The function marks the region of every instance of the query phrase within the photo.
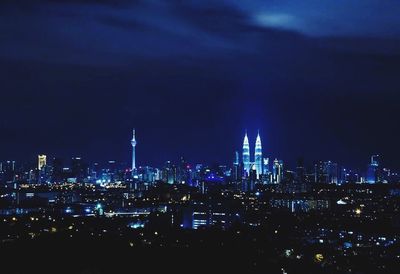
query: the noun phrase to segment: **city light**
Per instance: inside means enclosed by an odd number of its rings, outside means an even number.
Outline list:
[[[400,138],[400,1],[336,1],[243,1],[233,0],[211,1],[144,1],[110,0],[16,1],[0,1],[0,274],[46,273],[69,274],[169,273],[236,274],[266,273],[393,274],[400,272],[400,166],[398,145]]]

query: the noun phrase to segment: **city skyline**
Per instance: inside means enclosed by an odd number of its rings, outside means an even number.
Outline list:
[[[2,274],[85,274],[160,273],[160,269],[172,273],[309,274],[392,274],[400,270],[400,169],[399,150],[400,130],[399,115],[400,89],[400,1],[364,0],[285,1],[276,0],[2,0],[0,5],[0,247]]]
[[[257,176],[262,173],[263,163],[266,160],[271,163],[274,160],[270,158],[281,158],[279,153],[274,155],[269,153],[267,158],[263,157],[263,150],[261,144],[262,143],[259,129],[257,130],[257,134],[254,142],[250,144],[248,135],[248,131],[246,128],[243,142],[242,151],[239,155],[244,167],[249,166],[245,169],[248,173],[253,166],[257,171]],[[304,156],[299,156],[295,158],[292,158],[292,162],[285,159],[287,164],[293,169],[298,165],[299,160],[306,163],[306,165],[310,168],[319,161],[334,161],[349,169],[362,171],[370,163],[364,159],[363,163],[359,163],[355,166],[347,165],[340,159],[335,159],[327,157],[325,158],[312,159]],[[85,156],[84,157],[87,161],[94,163],[100,163],[104,164],[110,161],[118,161],[119,163],[123,163],[133,171],[136,167],[136,129],[133,129],[133,136],[130,141],[131,147],[131,151],[128,156],[123,159],[120,159],[116,157],[111,157],[99,159],[95,159]],[[36,162],[33,158],[38,157],[39,159],[37,165],[42,167],[41,161],[46,162],[46,158],[49,154],[54,158],[67,159],[77,157],[82,157],[82,153],[66,155],[53,154],[41,151],[30,157],[18,159],[19,158],[12,157],[5,159],[0,158],[0,162],[13,161],[17,160],[21,163],[26,164]],[[175,157],[166,157],[164,161],[151,160],[147,163],[143,159],[139,164],[140,167],[145,166],[161,166],[165,164],[165,162],[177,160],[181,157],[185,156],[185,153],[181,153],[175,154]],[[231,155],[225,155],[224,157],[228,159],[226,162],[219,162],[215,160],[209,161],[202,159],[197,161],[192,159],[192,164],[200,163],[230,165],[233,161]],[[380,155],[371,153],[367,157],[375,156],[379,156],[379,162],[389,168],[397,170],[395,167],[386,161],[384,155]],[[233,152],[237,151],[239,146],[235,147]],[[254,148],[251,150],[251,144],[254,144]],[[256,159],[258,152],[258,162]],[[142,155],[146,155],[145,151]]]
[[[329,159],[321,159],[307,163],[303,158],[299,158],[295,165],[291,166],[286,162],[278,157],[263,152],[260,131],[257,129],[257,136],[254,142],[249,141],[247,129],[245,130],[241,154],[236,149],[231,163],[222,163],[192,162],[181,155],[179,159],[170,159],[158,166],[145,163],[137,165],[136,148],[136,129],[132,129],[131,148],[131,162],[128,163],[114,159],[106,162],[90,161],[81,157],[72,157],[70,162],[55,155],[37,154],[37,166],[24,162],[20,163],[15,161],[0,161],[0,175],[11,180],[33,183],[52,183],[59,175],[68,181],[78,182],[84,179],[91,183],[112,182],[114,175],[110,175],[118,170],[140,181],[151,183],[163,181],[170,184],[179,183],[187,183],[192,184],[192,179],[182,180],[179,174],[197,172],[204,168],[208,170],[210,178],[217,179],[222,183],[231,180],[250,180],[251,185],[245,187],[246,191],[254,188],[254,183],[265,184],[281,184],[285,179],[287,183],[286,175],[292,178],[288,180],[299,180],[292,176],[306,176],[310,182],[319,183],[323,182],[338,185],[349,183],[366,183],[370,184],[381,183],[387,183],[396,181],[399,175],[398,170],[389,169],[382,160],[382,156],[377,154],[371,155],[369,163],[362,169],[344,165],[340,162],[333,162]],[[166,178],[161,175],[166,172],[170,174]],[[249,149],[254,144],[254,150]],[[170,170],[175,170],[171,175]],[[103,175],[97,174],[103,171]]]

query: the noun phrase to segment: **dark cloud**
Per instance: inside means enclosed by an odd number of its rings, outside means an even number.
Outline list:
[[[152,28],[143,23],[136,20],[126,20],[113,16],[99,16],[98,21],[101,23],[108,25],[112,27],[125,29],[131,31],[153,31],[156,30]]]
[[[70,156],[76,154],[102,160],[112,158],[129,161],[129,135],[132,127],[136,127],[138,135],[138,158],[140,163],[158,164],[183,154],[193,161],[230,161],[234,150],[240,148],[242,133],[246,127],[252,135],[259,128],[262,132],[265,152],[268,156],[283,158],[292,164],[299,155],[309,159],[333,159],[347,164],[362,165],[370,153],[379,153],[385,156],[389,164],[397,166],[397,156],[393,148],[400,136],[400,131],[396,118],[399,83],[397,69],[400,60],[398,40],[389,35],[381,37],[363,37],[361,29],[358,36],[336,37],[321,37],[290,26],[291,19],[311,22],[318,19],[308,16],[303,5],[299,5],[297,10],[291,5],[283,5],[281,1],[255,1],[248,5],[241,1],[186,1],[66,1],[18,1],[18,9],[10,2],[0,15],[2,39],[0,45],[0,79],[2,83],[0,106],[0,126],[2,135],[0,145],[0,158],[28,158],[40,152]],[[253,20],[259,13],[267,16],[263,24]],[[331,24],[331,12],[326,12],[327,27]],[[318,8],[318,17],[323,17],[325,9]],[[26,2],[31,8],[20,9]],[[290,24],[283,28],[281,23]]]

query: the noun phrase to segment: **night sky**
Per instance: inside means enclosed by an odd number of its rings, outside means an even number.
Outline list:
[[[336,161],[347,166],[365,168],[370,154],[381,154],[386,165],[400,170],[399,154],[400,128],[399,117],[400,95],[400,2],[375,0],[276,1],[260,0],[170,1],[150,0],[62,0],[6,1],[0,3],[0,160],[34,160],[38,153],[61,157],[82,156],[91,161],[129,161],[131,131],[134,126],[137,132],[137,160],[139,164],[160,165],[168,159],[175,160],[182,155],[190,162],[231,164],[235,150],[241,149],[244,131],[248,130],[252,151],[258,128],[261,133],[265,157],[282,159],[292,167],[300,156],[309,163],[319,159]]]

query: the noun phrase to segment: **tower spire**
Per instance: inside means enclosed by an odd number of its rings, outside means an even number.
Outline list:
[[[245,172],[245,173],[249,174],[250,168],[250,151],[249,140],[247,134],[247,129],[245,132],[245,136],[243,142],[243,150],[242,154],[243,160],[243,168]]]
[[[133,172],[136,168],[136,161],[135,148],[137,143],[136,140],[135,133],[135,129],[133,129],[133,133],[131,142],[132,148],[132,170]]]
[[[254,155],[254,165],[256,170],[257,176],[260,176],[262,173],[262,147],[260,135],[259,130],[258,131],[256,139]]]

